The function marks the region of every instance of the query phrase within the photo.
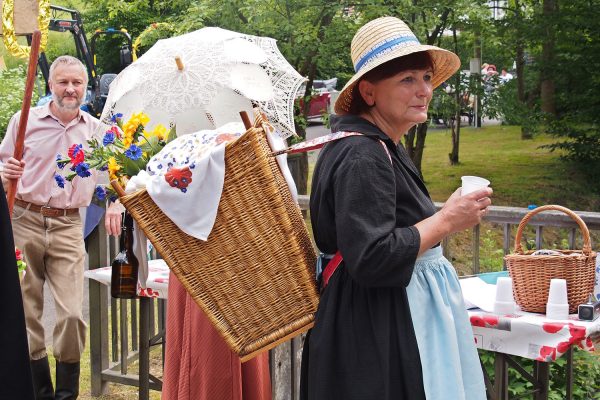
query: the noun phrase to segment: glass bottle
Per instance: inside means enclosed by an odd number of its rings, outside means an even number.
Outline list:
[[[111,296],[115,298],[128,299],[137,297],[138,269],[139,263],[134,254],[133,247],[133,218],[126,211],[122,227],[122,232],[120,238],[120,251],[115,258],[112,263],[111,290]]]

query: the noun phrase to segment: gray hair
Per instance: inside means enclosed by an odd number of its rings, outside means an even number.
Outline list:
[[[86,68],[82,62],[78,58],[68,55],[62,55],[55,59],[51,65],[49,71],[49,81],[52,81],[55,69],[60,65],[78,65],[81,69],[84,76],[85,84],[87,87],[88,79],[88,73]]]

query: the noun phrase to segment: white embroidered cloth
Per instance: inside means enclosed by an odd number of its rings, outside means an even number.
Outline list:
[[[206,240],[214,224],[223,187],[225,171],[225,144],[238,138],[245,132],[244,124],[235,122],[226,124],[215,130],[205,130],[180,137],[169,143],[148,162],[146,170],[149,176],[146,186],[149,195],[164,213],[184,232],[198,239]]]

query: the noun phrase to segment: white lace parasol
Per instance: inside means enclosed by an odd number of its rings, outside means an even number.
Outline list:
[[[187,34],[158,41],[150,50],[120,73],[111,84],[109,94],[100,120],[108,126],[113,115],[120,113],[127,119],[132,113],[143,112],[149,115],[151,123],[176,124],[179,135],[205,129],[212,129],[228,122],[239,121],[239,111],[246,111],[251,115],[252,105],[258,105],[284,138],[294,134],[293,105],[297,90],[305,79],[295,71],[279,51],[274,39],[243,34],[218,28],[204,28]]]

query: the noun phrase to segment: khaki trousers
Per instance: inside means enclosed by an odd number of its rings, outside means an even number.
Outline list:
[[[53,352],[57,361],[71,363],[79,361],[85,345],[86,325],[82,313],[85,252],[81,217],[79,213],[60,217],[44,217],[39,213],[27,210],[15,205],[12,219],[13,231],[16,246],[23,252],[27,268],[22,283],[22,292],[29,343],[30,358],[36,360],[46,356],[45,336],[42,318],[44,301],[43,296],[44,282],[47,282],[54,299],[56,312],[56,323],[53,333]]]

